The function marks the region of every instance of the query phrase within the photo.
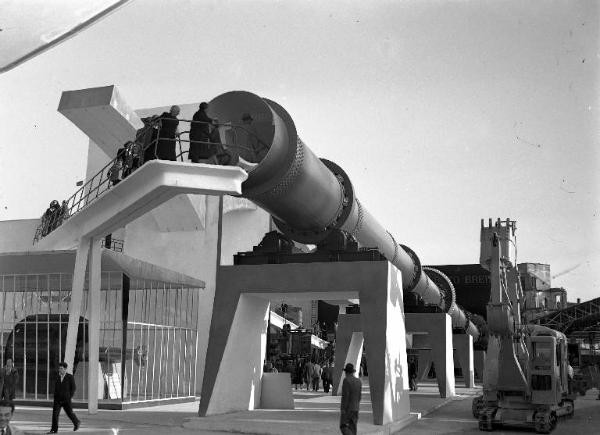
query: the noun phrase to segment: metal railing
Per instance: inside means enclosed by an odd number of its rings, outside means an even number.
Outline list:
[[[264,152],[269,148],[250,127],[229,123],[212,123],[182,119],[178,120],[179,124],[188,122],[190,129],[177,133],[174,137],[161,137],[162,122],[163,118],[156,116],[143,119],[145,126],[138,131],[134,140],[124,144],[115,157],[104,166],[72,195],[60,205],[48,209],[41,218],[40,223],[36,229],[33,240],[34,244],[57,228],[68,219],[79,212],[89,204],[123,180],[147,161],[157,159],[159,154],[158,147],[164,148],[170,142],[174,142],[175,149],[174,160],[183,162],[189,153],[189,147],[193,144],[206,144],[214,156],[208,159],[200,159],[200,163],[231,165],[236,164],[240,158],[249,161],[263,158],[257,156],[256,147]],[[217,131],[206,141],[190,140],[189,133],[193,124],[207,124]],[[245,137],[252,144],[242,144],[238,143],[239,132],[243,132]],[[182,144],[187,144],[188,149],[184,150]]]
[[[110,249],[116,252],[123,252],[124,244],[124,240],[120,239],[115,239],[111,237],[109,240],[108,236],[101,240],[101,247],[108,249]]]

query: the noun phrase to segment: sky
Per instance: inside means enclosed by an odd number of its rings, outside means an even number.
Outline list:
[[[115,84],[133,109],[205,101],[230,90],[245,90],[278,102],[290,113],[304,142],[316,155],[336,162],[349,174],[359,200],[400,243],[410,246],[425,264],[478,264],[480,218],[510,218],[517,221],[518,262],[550,263],[553,286],[567,289],[570,301],[600,296],[600,179],[599,106],[599,5],[592,1],[298,1],[169,1],[133,0],[83,32],[0,77],[0,220],[39,218],[51,200],[68,198],[85,175],[88,141],[83,133],[56,111],[62,91]]]

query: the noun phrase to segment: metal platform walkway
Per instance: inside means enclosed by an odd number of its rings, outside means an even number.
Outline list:
[[[538,318],[533,321],[536,323],[559,331],[568,335],[574,332],[600,328],[600,297],[552,313]]]
[[[247,173],[239,167],[188,163],[157,160],[152,160],[139,168],[125,179],[104,192],[75,214],[62,222],[60,226],[38,241],[38,250],[51,249],[72,249],[78,245],[78,241],[85,237],[102,237],[134,220],[165,202],[180,194],[241,195],[241,183],[247,178]]]

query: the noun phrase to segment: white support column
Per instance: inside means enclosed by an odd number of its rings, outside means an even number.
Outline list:
[[[101,303],[101,243],[100,239],[91,240],[91,251],[89,257],[89,278],[88,301],[89,325],[88,329],[89,357],[88,388],[88,412],[95,415],[98,411],[99,375],[99,340],[100,318],[102,310]]]
[[[79,243],[76,253],[75,263],[72,283],[71,296],[69,307],[69,317],[65,350],[65,355],[64,360],[68,365],[67,371],[73,374],[73,367],[77,338],[83,295],[85,280],[87,263],[91,240],[90,238],[82,238]]]
[[[352,363],[356,370],[356,376],[358,376],[359,372],[362,355],[363,351],[364,337],[363,332],[352,332],[350,343],[346,355],[345,362],[339,366],[342,368],[347,364]],[[345,375],[343,371],[337,370],[338,373],[340,373],[340,379],[336,379],[336,383],[338,387],[337,391],[333,390],[336,394],[341,396],[342,390],[343,378]]]
[[[453,334],[453,342],[455,350],[455,355],[462,370],[462,371],[466,388],[474,388],[474,365],[473,342],[473,337],[467,334]]]

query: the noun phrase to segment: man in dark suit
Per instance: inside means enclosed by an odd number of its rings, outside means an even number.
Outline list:
[[[74,431],[78,430],[80,426],[80,421],[74,413],[72,409],[72,405],[71,401],[76,389],[75,382],[73,376],[66,371],[68,366],[64,361],[59,364],[59,376],[56,381],[54,389],[54,397],[52,421],[52,425],[51,429],[48,433],[58,433],[58,419],[61,407],[64,409],[67,415],[71,420],[74,425]]]
[[[207,115],[206,111],[209,106],[207,102],[202,102],[199,107],[199,110],[194,114],[189,133],[190,144],[189,151],[189,159],[194,163],[200,163],[200,158],[202,160],[211,158],[216,152],[216,148],[210,144],[211,140],[210,133],[210,129],[213,124],[214,120]]]
[[[355,370],[354,365],[349,363],[344,367],[345,377],[342,386],[341,408],[340,423],[340,430],[343,435],[357,435],[357,426],[360,398],[361,400],[362,383],[358,378],[354,376]]]
[[[169,112],[164,112],[159,116],[160,128],[158,134],[158,140],[156,148],[156,156],[158,159],[176,161],[176,140],[179,121],[177,117],[180,112],[179,106],[175,105],[171,107]]]

